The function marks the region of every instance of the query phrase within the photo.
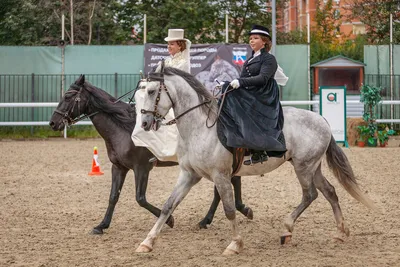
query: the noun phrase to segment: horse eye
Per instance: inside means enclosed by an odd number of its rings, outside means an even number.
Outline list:
[[[155,94],[155,90],[149,90],[148,92],[148,96],[149,94],[150,96]]]

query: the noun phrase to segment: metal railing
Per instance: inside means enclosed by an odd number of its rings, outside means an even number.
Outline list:
[[[62,75],[42,75],[33,74],[29,75],[0,75],[0,126],[17,126],[24,125],[28,126],[47,125],[50,118],[62,95],[61,84]],[[383,98],[382,105],[378,105],[377,110],[377,114],[378,122],[387,123],[400,123],[400,99],[400,80],[400,75],[369,75],[365,75],[364,84],[379,86],[383,88],[382,94]],[[133,89],[136,85],[140,78],[139,74],[116,74],[91,74],[85,75],[86,80],[97,87],[106,91],[115,97],[118,97]],[[320,102],[316,100],[307,100],[303,101],[282,101],[282,105],[312,105]],[[79,76],[79,74],[64,75],[66,90]],[[86,125],[91,124],[91,121],[82,121],[77,125]],[[393,90],[389,87],[393,82]],[[391,114],[391,106],[393,106],[393,114]],[[347,103],[355,102],[348,99]]]
[[[16,125],[43,125],[43,122],[49,120],[62,95],[62,75],[42,75],[32,74],[30,75],[0,75],[0,126],[3,125],[11,126]],[[85,75],[86,80],[97,87],[102,89],[115,97],[118,97],[135,88],[140,78],[140,74],[91,74]],[[79,76],[79,74],[72,74],[64,76],[65,91]]]

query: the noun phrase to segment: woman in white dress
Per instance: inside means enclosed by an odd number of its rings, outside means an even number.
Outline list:
[[[141,126],[141,115],[140,110],[142,109],[143,105],[145,91],[141,89],[136,92],[135,97],[137,115],[136,124],[132,136],[132,140],[136,146],[141,146],[146,147],[156,156],[158,160],[165,161],[177,161],[176,153],[179,133],[175,125],[163,126],[157,131],[144,131]],[[177,68],[190,73],[190,48],[191,44],[190,40],[184,38],[184,29],[168,29],[168,36],[164,40],[168,42],[168,51],[170,56],[165,59],[165,66]],[[165,117],[166,121],[168,121],[174,118],[173,110],[171,109]],[[156,161],[154,157],[151,161]]]

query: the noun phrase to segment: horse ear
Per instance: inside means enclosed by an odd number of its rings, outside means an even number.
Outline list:
[[[77,80],[76,83],[78,85],[83,85],[85,82],[85,75],[81,74]]]

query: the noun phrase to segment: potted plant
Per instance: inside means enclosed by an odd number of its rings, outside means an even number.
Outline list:
[[[366,123],[367,123],[369,130],[368,142],[368,146],[375,147],[377,146],[377,127],[375,113],[375,108],[377,104],[381,101],[381,97],[380,93],[382,89],[378,87],[367,85],[362,85],[360,91],[361,95],[360,96],[360,102],[364,103],[364,107],[363,118]]]
[[[357,145],[360,147],[364,147],[367,140],[369,136],[370,131],[368,126],[362,125],[358,126],[357,128],[359,135],[359,137],[357,141]]]
[[[386,130],[379,130],[377,133],[377,135],[379,142],[380,147],[385,147],[387,144],[387,142],[389,138]]]

